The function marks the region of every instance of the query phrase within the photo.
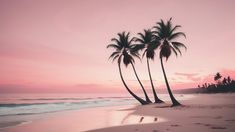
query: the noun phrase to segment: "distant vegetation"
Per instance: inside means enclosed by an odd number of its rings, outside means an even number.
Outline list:
[[[230,76],[225,77],[221,77],[223,76],[218,72],[214,77],[214,79],[215,83],[206,83],[200,86],[199,84],[198,87],[200,89],[200,93],[222,93],[231,92],[235,92],[235,80],[231,79]]]

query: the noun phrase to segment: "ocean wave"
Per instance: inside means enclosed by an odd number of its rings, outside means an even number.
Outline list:
[[[128,98],[132,98],[130,97],[95,97],[93,98],[26,98],[20,99],[18,100],[29,101],[35,101],[40,100],[38,101],[43,100],[86,100],[101,99],[119,99]]]
[[[106,99],[102,100],[95,100],[89,101],[71,102],[62,102],[44,103],[22,103],[16,104],[12,103],[4,104],[0,104],[0,116],[6,116],[23,115],[31,115],[36,114],[49,113],[67,110],[77,110],[86,108],[99,107],[113,105],[119,102],[117,99],[116,101],[112,100],[113,101]]]
[[[62,97],[46,97],[31,98],[34,96],[26,97],[28,96],[22,97],[22,94],[21,96],[19,96],[23,98],[19,98],[14,97],[10,98],[9,97],[4,99],[0,104],[0,117],[13,118],[16,116],[23,116],[40,114],[57,112],[62,111],[73,110],[77,110],[89,108],[108,106],[114,106],[131,104],[138,103],[136,100],[130,97],[117,97],[119,96],[113,97],[100,97],[84,98],[72,97],[68,98]],[[180,96],[178,94],[177,98],[181,100],[187,99],[193,97],[192,95],[188,95]],[[165,101],[170,101],[166,99],[169,99],[167,95],[161,95],[162,99]]]
[[[21,100],[26,100],[27,102],[27,100],[31,101],[42,100],[86,100],[95,99],[93,98],[39,98],[33,99],[29,98],[31,99],[25,98],[27,99],[18,99]]]
[[[76,104],[84,104],[93,103],[97,103],[109,101],[111,100],[97,100],[99,101],[93,100],[95,101],[88,101],[74,102],[56,102],[42,103],[6,103],[0,104],[0,108],[3,107],[17,107],[28,106],[43,105],[51,105],[53,104],[58,105],[62,104],[66,105],[67,103],[67,105]]]
[[[18,120],[20,121],[16,120],[18,121],[10,121],[0,122],[0,129],[2,129],[14,126],[23,125],[24,124],[32,122],[30,121]]]

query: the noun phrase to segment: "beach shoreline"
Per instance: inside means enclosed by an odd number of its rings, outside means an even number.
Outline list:
[[[0,129],[1,132],[21,132],[25,131],[40,132],[49,132],[53,131],[60,132],[79,132],[83,131],[96,132],[111,132],[125,131],[129,132],[134,131],[142,132],[147,131],[155,132],[162,131],[172,131],[176,132],[189,131],[195,132],[193,131],[219,131],[230,132],[235,130],[235,101],[235,94],[196,94],[195,97],[188,100],[184,100],[180,101],[186,106],[182,107],[170,107],[170,102],[166,102],[166,104],[154,104],[142,106],[138,105],[134,105],[114,106],[91,108],[79,110],[66,111],[42,115],[45,117],[36,119],[30,123],[15,126],[2,129]]]

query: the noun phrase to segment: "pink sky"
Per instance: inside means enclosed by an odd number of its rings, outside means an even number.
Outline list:
[[[111,49],[106,49],[106,45],[110,43],[110,39],[116,36],[117,32],[130,31],[132,36],[146,28],[150,28],[161,18],[166,20],[173,16],[173,23],[182,25],[181,30],[186,33],[188,39],[179,39],[188,46],[187,52],[183,52],[183,56],[176,58],[173,55],[165,65],[166,71],[171,85],[173,89],[194,87],[200,84],[208,81],[212,82],[214,74],[219,71],[225,76],[229,75],[235,80],[235,64],[234,57],[235,45],[233,41],[235,33],[235,1],[231,0],[199,0],[195,1],[185,0],[175,0],[169,1],[155,0],[78,0],[1,0],[0,6],[0,92],[108,92],[125,91],[120,79],[117,64],[108,61],[108,57],[112,51]],[[151,65],[152,73],[156,86],[165,87],[162,73],[158,57]],[[141,79],[147,88],[151,88],[150,87],[145,58],[142,62],[137,61],[136,68]],[[138,89],[139,87],[132,70],[130,66],[122,72],[125,78],[132,89]]]

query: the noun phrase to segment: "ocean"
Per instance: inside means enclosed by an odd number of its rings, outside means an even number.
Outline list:
[[[138,104],[139,103],[128,94],[0,94],[0,129],[3,128],[31,122],[35,118],[39,117],[43,114],[48,114],[62,111],[77,110],[99,107],[109,106],[128,105]],[[178,100],[182,100],[187,99],[192,97],[192,95],[183,95],[177,94],[175,95]],[[169,96],[166,94],[159,94],[160,98],[165,101],[169,101]]]

